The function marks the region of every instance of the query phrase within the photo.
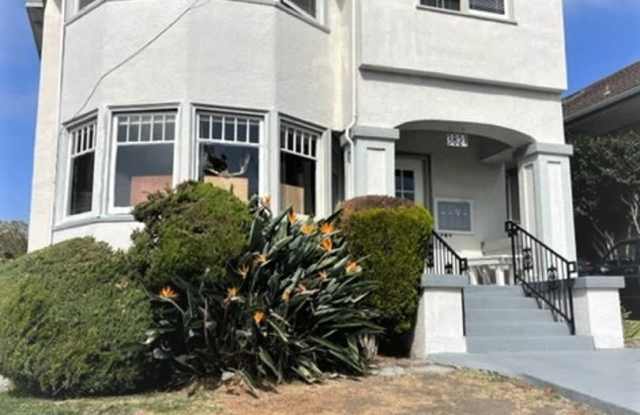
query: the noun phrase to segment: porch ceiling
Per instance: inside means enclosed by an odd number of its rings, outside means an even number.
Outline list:
[[[428,130],[433,131],[461,133],[489,138],[500,142],[512,148],[518,148],[536,142],[533,138],[518,131],[494,125],[468,122],[437,120],[422,120],[420,121],[414,121],[402,124],[396,128],[402,131],[409,131]]]

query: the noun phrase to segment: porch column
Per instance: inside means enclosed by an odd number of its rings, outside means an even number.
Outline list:
[[[558,144],[534,143],[522,150],[519,159],[518,167],[519,171],[520,203],[522,223],[523,227],[571,261],[576,259],[576,249],[574,219],[573,212],[570,158],[573,154],[573,146]]]
[[[347,187],[350,191],[347,197],[354,197],[368,195],[395,195],[395,150],[396,142],[400,137],[399,129],[361,126],[357,126],[353,128],[354,140],[354,150],[351,161],[355,168],[355,184],[352,177],[347,177]]]

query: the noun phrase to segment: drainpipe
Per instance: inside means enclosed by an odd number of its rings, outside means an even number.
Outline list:
[[[352,119],[345,133],[345,138],[350,148],[351,162],[350,174],[351,178],[351,183],[350,190],[346,196],[347,199],[355,196],[356,180],[355,145],[353,138],[353,128],[357,125],[358,115],[357,107],[358,103],[357,90],[357,76],[358,72],[357,65],[357,38],[358,34],[357,29],[357,0],[352,0],[352,26],[351,41],[352,63]]]

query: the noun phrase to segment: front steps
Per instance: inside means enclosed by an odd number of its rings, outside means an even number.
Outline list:
[[[539,309],[536,301],[532,298],[525,297],[521,287],[473,286],[464,288],[464,306],[467,352],[472,353],[547,351],[577,351],[594,350],[593,338],[586,336],[572,336],[567,325],[563,323],[555,322],[550,311]]]

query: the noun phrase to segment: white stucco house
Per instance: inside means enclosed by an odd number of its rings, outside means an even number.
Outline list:
[[[569,159],[573,148],[565,144],[561,94],[567,88],[562,0],[25,0],[41,58],[41,77],[36,139],[29,246],[31,251],[71,237],[90,235],[124,249],[136,224],[129,212],[147,193],[188,180],[202,180],[233,189],[240,198],[270,194],[275,210],[293,206],[303,214],[328,216],[343,199],[366,194],[396,195],[428,207],[434,214],[437,230],[457,254],[475,261],[512,254],[503,223],[511,219],[567,260],[576,259]]]

